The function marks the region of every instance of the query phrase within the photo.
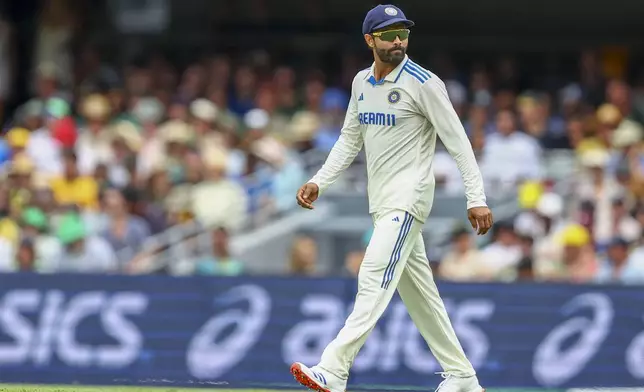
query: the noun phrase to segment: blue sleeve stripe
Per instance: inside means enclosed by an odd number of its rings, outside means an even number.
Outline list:
[[[427,81],[429,79],[424,77],[423,76],[415,71],[406,66],[402,68],[404,69],[403,70],[416,78],[421,84]]]
[[[432,77],[431,76],[430,72],[426,70],[417,64],[410,60],[408,63],[408,65],[410,68],[415,70],[424,76],[426,76],[428,79]]]

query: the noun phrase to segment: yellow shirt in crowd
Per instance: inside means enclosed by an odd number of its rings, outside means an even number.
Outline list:
[[[56,201],[60,204],[76,204],[83,208],[92,209],[96,209],[98,205],[99,188],[97,182],[91,177],[80,176],[74,179],[68,179],[61,177],[53,179],[51,186]]]

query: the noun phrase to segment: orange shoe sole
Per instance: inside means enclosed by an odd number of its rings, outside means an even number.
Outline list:
[[[299,383],[309,389],[319,392],[332,392],[328,389],[324,388],[319,385],[302,371],[300,364],[294,363],[290,368],[290,372]]]

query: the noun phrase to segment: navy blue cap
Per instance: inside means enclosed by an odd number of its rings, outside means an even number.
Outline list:
[[[374,31],[396,23],[403,23],[406,27],[410,27],[414,25],[413,21],[407,19],[401,9],[393,5],[387,4],[389,5],[379,5],[371,9],[367,14],[364,20],[362,30],[363,34],[368,34],[374,32]]]

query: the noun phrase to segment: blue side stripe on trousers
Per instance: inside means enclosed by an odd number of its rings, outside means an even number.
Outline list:
[[[408,234],[409,230],[408,226],[411,227],[411,222],[413,221],[413,217],[408,213],[406,211],[405,217],[401,226],[397,240],[390,256],[389,262],[385,270],[382,282],[380,287],[384,289],[388,285],[388,281],[393,277],[393,269],[397,261],[395,257],[400,257],[399,255],[406,236]]]
[[[392,267],[389,272],[389,276],[387,280],[384,289],[388,289],[389,285],[393,279],[395,273],[395,269],[399,260],[400,260],[402,249],[405,241],[410,231],[414,219],[410,214],[410,218],[407,224],[403,235],[403,239],[400,244],[396,252],[396,256],[394,258],[394,262]]]

